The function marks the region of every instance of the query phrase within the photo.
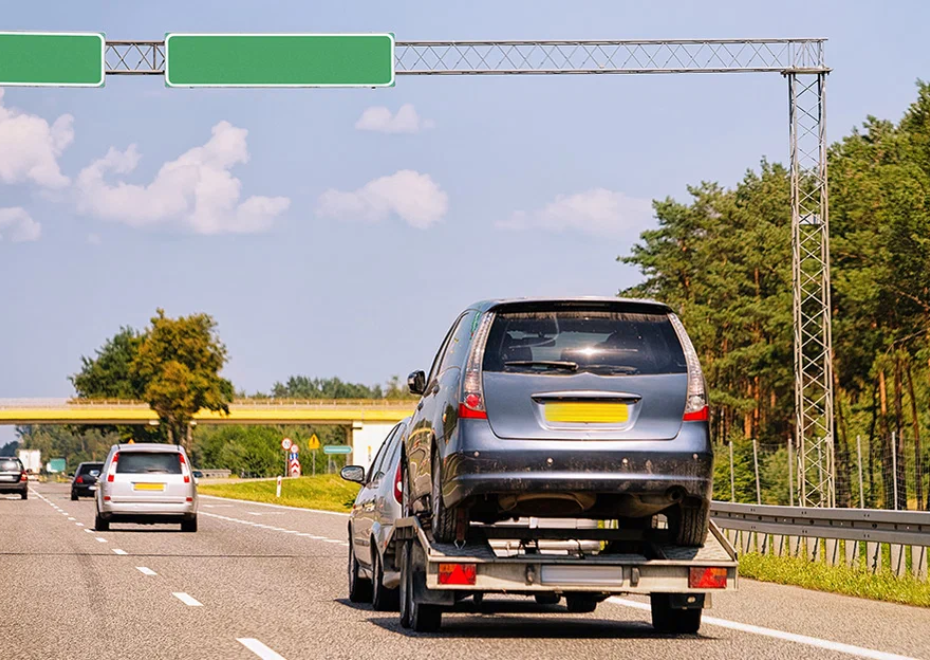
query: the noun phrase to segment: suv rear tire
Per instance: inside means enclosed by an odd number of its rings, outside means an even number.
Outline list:
[[[676,509],[667,513],[671,541],[675,544],[690,547],[703,547],[708,533],[709,513],[707,504],[692,505],[683,503]]]
[[[430,500],[431,512],[431,529],[434,540],[441,543],[454,542],[456,535],[456,515],[457,511],[455,508],[449,509],[444,506],[441,489],[441,466],[438,455],[434,449],[431,464],[431,472],[432,484]]]
[[[70,501],[78,501],[79,497],[77,493],[75,493],[77,492],[72,490],[70,499],[72,500]]]
[[[181,531],[187,533],[193,533],[197,532],[198,526],[197,516],[193,517],[188,519],[183,519],[181,523]]]
[[[109,531],[110,527],[109,521],[101,517],[98,512],[95,517],[95,521],[94,526],[95,531],[102,532]]]
[[[28,490],[24,490],[21,494],[21,499],[23,500],[27,500],[28,498]]]
[[[372,595],[372,584],[371,580],[361,577],[358,562],[355,555],[354,545],[350,534],[349,543],[348,574],[349,590],[349,600],[354,603],[359,603],[370,602]]]

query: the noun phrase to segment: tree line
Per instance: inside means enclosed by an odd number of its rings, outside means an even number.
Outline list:
[[[896,482],[899,508],[930,508],[930,491],[926,482],[929,456],[924,443],[930,422],[930,95],[930,85],[918,81],[916,99],[898,123],[872,117],[830,146],[828,159],[835,391],[835,412],[838,504],[858,506],[858,444],[862,443],[866,505],[892,507]],[[687,202],[667,198],[653,203],[659,228],[644,232],[630,253],[617,259],[640,267],[644,282],[622,291],[621,295],[656,297],[678,308],[702,359],[713,405],[712,430],[718,442],[736,442],[742,451],[746,439],[756,438],[773,447],[784,447],[794,431],[790,183],[787,168],[764,160],[732,189],[705,182],[690,188]]]

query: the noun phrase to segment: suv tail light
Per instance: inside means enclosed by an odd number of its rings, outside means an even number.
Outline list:
[[[75,478],[75,483],[79,484],[83,484],[83,476],[79,476]]]
[[[22,470],[20,477],[20,481],[27,481],[28,479],[28,474],[26,470]]]
[[[708,421],[708,410],[705,381],[698,357],[692,343],[679,318],[674,314],[669,314],[669,318],[672,324],[683,350],[686,361],[688,377],[687,396],[686,405],[684,410],[683,421]]]
[[[115,477],[117,463],[119,456],[119,452],[114,454],[114,455],[108,469],[107,480],[109,482],[113,482]]]
[[[186,462],[183,454],[179,452],[178,454],[179,462],[182,471],[184,483],[190,483],[191,477],[188,469],[187,468]]]
[[[459,407],[459,418],[487,419],[483,389],[481,368],[488,335],[494,317],[494,313],[486,313],[481,319],[466,364],[462,390],[462,398]]]
[[[398,466],[394,482],[394,490],[393,494],[395,499],[398,504],[402,504],[403,495],[402,472],[402,461]]]

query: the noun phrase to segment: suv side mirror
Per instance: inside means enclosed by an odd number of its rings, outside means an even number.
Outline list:
[[[426,386],[426,376],[423,370],[418,370],[411,373],[408,377],[407,382],[408,388],[411,394],[420,395],[424,393]]]
[[[340,474],[341,478],[348,481],[357,483],[364,484],[366,471],[362,466],[350,465],[341,469]]]

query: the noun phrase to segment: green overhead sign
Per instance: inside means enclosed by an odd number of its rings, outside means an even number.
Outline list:
[[[347,455],[352,453],[352,447],[347,445],[325,445],[323,449],[324,454],[330,455],[343,454]]]
[[[105,78],[105,35],[98,33],[46,33],[0,32],[0,86],[50,86],[73,87],[103,87]]]
[[[394,85],[394,38],[392,34],[267,34],[240,35],[220,34],[182,34],[168,33],[165,39],[165,82],[168,87],[385,87]]]

